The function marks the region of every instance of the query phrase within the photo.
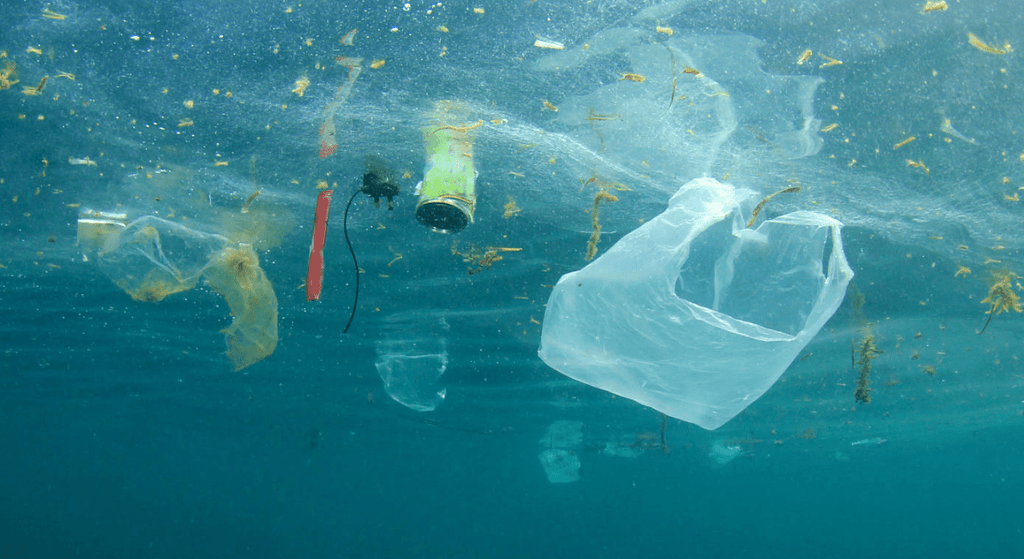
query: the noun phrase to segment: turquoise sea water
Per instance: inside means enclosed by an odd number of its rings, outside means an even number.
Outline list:
[[[1016,294],[1024,236],[1018,192],[1024,187],[1021,21],[1013,1],[947,2],[946,9],[925,10],[925,2],[754,0],[537,2],[241,2],[219,6],[188,2],[7,2],[0,10],[0,65],[9,84],[0,95],[0,557],[639,557],[980,557],[1019,557],[1024,549],[1024,367],[1020,364],[1023,318],[1012,306],[987,321],[989,288],[1002,277]],[[808,209],[839,219],[862,309],[846,301],[768,392],[723,426],[711,432],[564,376],[537,357],[548,297],[561,275],[583,268],[599,187],[619,198],[600,205],[600,254],[663,211],[671,195],[689,181],[706,175],[764,195],[800,185],[766,205],[763,218]],[[116,282],[140,278],[153,266],[90,247],[78,221],[97,212],[122,222],[158,217],[163,247],[175,265],[201,268],[212,256],[199,242],[251,243],[277,300],[277,346],[268,356],[236,372],[223,336],[237,310],[197,272],[194,286],[158,301],[133,300]],[[442,236],[416,222],[414,190],[424,171],[423,128],[437,125],[439,100],[457,101],[456,122],[472,129],[478,200],[473,222],[462,232]],[[342,229],[343,206],[360,185],[368,156],[388,168],[401,191],[391,212],[358,194],[348,216],[349,233],[362,270],[358,311],[344,335],[356,288]],[[334,190],[322,298],[307,302],[304,288],[316,195],[322,183]],[[856,401],[856,344],[868,332],[881,352],[872,360],[870,404]],[[576,481],[551,482],[541,457],[556,449],[579,461]],[[338,150],[322,159],[320,128],[331,115]],[[418,364],[385,381],[380,364],[407,356]],[[337,57],[363,58],[356,77]],[[565,49],[535,47],[536,40],[561,43]],[[339,41],[356,28],[352,46]]]

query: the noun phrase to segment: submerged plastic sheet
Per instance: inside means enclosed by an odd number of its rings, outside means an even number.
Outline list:
[[[724,424],[766,392],[837,309],[853,274],[843,253],[838,220],[802,210],[763,222],[757,229],[746,229],[744,216],[757,201],[755,193],[706,178],[688,182],[673,196],[665,212],[623,238],[604,255],[580,271],[564,275],[553,290],[544,319],[540,355],[548,365],[574,379],[650,406],[668,415],[712,430]]]
[[[538,458],[550,483],[571,483],[580,480],[581,463],[576,452],[582,445],[582,429],[583,425],[581,421],[559,420],[551,424],[539,442],[546,449],[538,454]]]
[[[444,401],[446,389],[440,386],[439,380],[446,370],[448,363],[447,341],[444,335],[449,329],[443,318],[437,321],[393,316],[396,326],[401,325],[404,329],[386,335],[376,343],[377,358],[375,366],[389,396],[397,402],[415,411],[432,411]]]

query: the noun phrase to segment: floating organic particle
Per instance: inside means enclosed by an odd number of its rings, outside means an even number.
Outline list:
[[[859,355],[855,363],[859,370],[860,374],[857,383],[857,387],[855,391],[855,401],[859,403],[871,404],[870,374],[872,369],[872,362],[874,358],[882,352],[875,345],[873,339],[873,335],[869,328],[865,328],[861,342],[856,347]]]
[[[1020,314],[1024,309],[1021,305],[1019,297],[1013,290],[1012,282],[1017,276],[1012,273],[1009,272],[996,275],[997,281],[991,286],[987,297],[981,301],[981,304],[987,304],[991,305],[989,310],[986,312],[989,316],[979,334],[983,333],[989,324],[993,315],[1012,310]]]
[[[907,166],[923,169],[925,173],[930,175],[930,169],[921,161],[915,161],[908,159],[904,161],[906,161]]]
[[[550,103],[550,102],[546,100],[544,101],[543,102],[543,108],[547,110],[550,110],[554,112],[558,112],[558,107]]]
[[[820,68],[824,68],[843,64],[843,62],[841,61],[819,53],[819,56],[825,59],[827,61],[818,67]]]
[[[597,254],[597,245],[600,239],[601,226],[599,220],[599,205],[601,201],[610,202],[617,202],[618,198],[605,190],[601,189],[595,194],[593,206],[591,211],[593,231],[588,241],[585,261],[591,261]]]
[[[504,211],[503,216],[505,219],[509,219],[522,211],[517,205],[513,197],[510,194],[508,197],[508,202],[504,206]]]
[[[639,74],[631,73],[624,73],[622,78],[620,78],[620,81],[626,80],[641,83],[645,81],[645,77]]]
[[[378,69],[382,67],[386,64],[386,60],[382,59],[377,59],[372,61],[370,65],[371,69]]]
[[[1013,50],[1012,49],[1009,44],[1005,44],[1002,48],[993,47],[984,42],[972,33],[968,33],[969,44],[982,51],[992,54],[1003,55]]]
[[[943,120],[940,126],[940,130],[944,133],[961,140],[974,145],[978,144],[973,138],[969,138],[954,128],[949,118],[943,117]]]
[[[34,87],[28,86],[23,87],[23,92],[25,95],[32,96],[39,95],[43,90],[48,79],[48,76],[43,76],[43,77],[38,85]]]
[[[323,256],[329,212],[333,194],[333,190],[324,190],[319,193],[315,210],[313,235],[311,244],[306,284],[306,301],[319,300],[321,293],[323,281],[324,260]]]
[[[919,13],[923,14],[936,11],[944,11],[948,9],[948,6],[945,0],[934,1],[932,0],[928,0]]]
[[[600,114],[593,111],[593,109],[588,109],[588,114],[586,118],[587,121],[609,121],[619,119],[623,117],[618,114]]]
[[[552,49],[557,50],[562,50],[565,48],[563,43],[537,38],[535,41],[534,46],[540,48]]]
[[[799,192],[802,188],[794,186],[781,190],[769,195],[762,199],[752,212],[751,217],[747,224],[747,228],[752,227],[763,207],[772,199],[777,196],[784,193],[794,193]]]
[[[6,61],[3,69],[0,69],[0,90],[8,89],[12,85],[19,83],[19,80],[11,78],[16,74],[16,64],[10,61]]]
[[[310,80],[306,76],[302,76],[294,82],[295,88],[291,91],[301,97],[305,95],[303,94],[310,84]]]
[[[45,18],[56,20],[64,20],[68,16],[61,14],[57,13],[47,8],[43,10],[42,15]]]
[[[672,28],[666,26],[662,26],[658,25],[657,27],[656,25],[656,32],[659,33],[663,33],[671,36],[675,33],[674,32]]]
[[[893,149],[898,149],[902,147],[915,140],[916,140],[916,136],[911,136],[895,144]]]

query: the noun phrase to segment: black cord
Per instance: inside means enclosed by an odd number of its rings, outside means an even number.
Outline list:
[[[359,268],[356,256],[351,242],[349,236],[347,228],[347,219],[350,207],[357,195],[363,192],[363,189],[358,189],[352,196],[348,202],[344,213],[343,228],[345,239],[353,260],[355,272],[355,293],[352,312],[343,332],[346,333],[351,325],[355,315],[358,304],[359,290]]]

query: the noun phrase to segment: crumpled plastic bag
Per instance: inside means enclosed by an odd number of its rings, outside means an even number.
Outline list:
[[[759,195],[704,177],[687,183],[672,197],[666,211],[629,234],[584,269],[563,276],[553,290],[546,309],[539,355],[549,366],[574,379],[633,400],[673,417],[713,430],[726,423],[767,391],[839,307],[853,273],[843,253],[839,221],[818,213],[798,211],[765,221],[754,230],[745,226]]]
[[[273,354],[278,342],[278,302],[272,286],[260,265],[258,257],[250,244],[233,242],[221,235],[201,232],[178,223],[152,216],[145,216],[127,224],[107,219],[92,219],[97,215],[113,215],[100,212],[92,212],[79,219],[79,243],[85,252],[92,253],[105,274],[136,301],[158,302],[171,295],[193,289],[204,275],[211,287],[225,298],[233,316],[232,324],[224,329],[227,353],[237,372]]]

